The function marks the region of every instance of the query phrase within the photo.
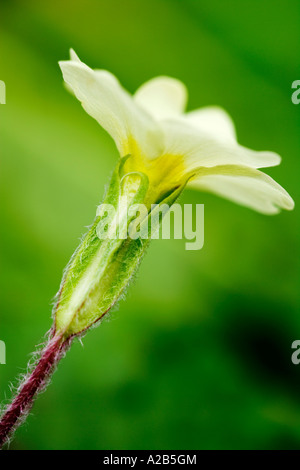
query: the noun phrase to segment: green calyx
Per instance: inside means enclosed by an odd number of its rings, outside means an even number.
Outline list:
[[[151,238],[151,234],[159,228],[161,218],[157,217],[154,225],[149,223],[151,213],[158,211],[160,206],[169,207],[173,204],[184,188],[185,184],[170,191],[161,201],[153,201],[151,208],[144,205],[149,187],[149,182],[146,174],[139,172],[124,173],[124,163],[130,156],[120,159],[114,172],[104,201],[98,208],[95,220],[71,259],[65,271],[54,309],[55,321],[55,333],[68,338],[82,333],[102,318],[117,301],[129,282],[139,263]]]

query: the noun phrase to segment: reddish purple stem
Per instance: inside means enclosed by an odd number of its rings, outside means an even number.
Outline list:
[[[37,364],[33,371],[21,386],[20,390],[12,402],[8,407],[0,420],[0,448],[4,445],[11,435],[22,421],[32,406],[35,395],[45,387],[49,378],[54,370],[56,365],[64,353],[68,348],[70,344],[70,340],[65,341],[60,337],[56,336],[50,340],[43,351]]]

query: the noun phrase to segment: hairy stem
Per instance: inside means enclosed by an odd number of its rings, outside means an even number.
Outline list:
[[[26,416],[33,404],[34,399],[38,392],[44,389],[47,384],[50,377],[54,370],[56,365],[70,345],[71,340],[65,340],[60,336],[54,336],[46,345],[37,364],[34,369],[21,385],[17,394],[10,405],[6,409],[0,420],[0,448],[4,447],[3,446],[21,423]]]

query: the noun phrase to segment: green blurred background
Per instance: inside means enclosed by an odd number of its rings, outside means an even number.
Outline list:
[[[127,297],[106,322],[83,338],[84,348],[77,341],[60,365],[47,392],[39,397],[27,422],[17,433],[12,449],[247,449],[300,448],[300,368],[291,363],[291,343],[300,337],[299,292],[299,205],[300,108],[291,103],[291,83],[300,77],[300,13],[298,0],[270,1],[166,0],[46,1],[1,1],[1,38],[0,77],[7,85],[7,104],[0,107],[1,155],[1,282],[0,337],[7,345],[7,365],[0,365],[0,400],[10,397],[9,385],[25,369],[29,356],[50,326],[51,301],[59,286],[62,272],[83,233],[92,220],[118,156],[112,140],[64,88],[57,62],[67,57],[71,46],[89,66],[111,70],[131,92],[153,76],[164,74],[179,78],[186,83],[190,96],[188,109],[214,104],[223,106],[234,118],[240,143],[257,150],[273,150],[284,156],[282,165],[267,172],[290,192],[296,202],[296,211],[271,217],[261,215],[211,195],[185,191],[181,203],[205,203],[205,245],[201,251],[185,251],[183,240],[154,240]]]

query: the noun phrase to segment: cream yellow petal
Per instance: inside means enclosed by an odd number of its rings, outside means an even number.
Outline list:
[[[248,207],[264,214],[277,214],[281,209],[290,210],[294,209],[294,202],[287,192],[269,176],[258,170],[244,167],[230,166],[221,166],[210,169],[204,169],[200,171],[197,177],[189,183],[189,186],[202,191],[210,192],[223,197],[241,205]]]
[[[213,135],[213,133],[199,128],[186,122],[185,118],[162,121],[161,125],[164,131],[165,139],[165,145],[164,154],[169,155],[183,156],[187,171],[194,171],[201,167],[212,167],[220,165],[238,165],[259,168],[277,165],[280,163],[281,159],[279,155],[275,153],[267,151],[258,152],[247,148],[240,145],[232,139],[222,140]]]
[[[71,54],[72,60],[59,62],[63,75],[64,79],[82,105],[86,112],[92,116],[113,138],[118,148],[121,155],[135,152],[139,152],[149,158],[153,158],[160,155],[162,147],[162,134],[160,129],[154,120],[135,103],[132,97],[120,84],[114,75],[104,70],[93,70],[79,60],[78,56],[72,50]]]
[[[219,107],[215,106],[211,106],[192,111],[184,115],[187,122],[195,126],[200,130],[207,133],[212,134],[214,137],[224,141],[236,141],[236,136],[235,127],[233,121],[227,112],[223,109]]]
[[[175,117],[183,113],[185,109],[187,100],[187,90],[184,84],[179,80],[169,77],[161,76],[152,79],[142,85],[136,92],[133,99],[154,118],[160,120],[172,117]]]

